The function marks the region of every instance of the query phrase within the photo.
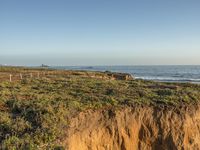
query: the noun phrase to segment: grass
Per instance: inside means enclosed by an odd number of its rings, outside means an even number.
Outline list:
[[[89,109],[100,109],[106,107],[122,107],[138,105],[162,105],[175,107],[181,105],[194,104],[198,103],[200,95],[200,86],[198,85],[186,83],[162,83],[139,80],[124,81],[116,80],[106,80],[84,76],[84,73],[76,72],[68,74],[62,71],[57,71],[57,76],[44,76],[40,78],[28,78],[11,82],[3,79],[0,83],[0,149],[14,150],[23,149],[62,149],[62,141],[66,134],[65,130],[69,124],[69,118],[75,113]],[[15,72],[23,72],[24,68],[10,68],[1,67],[0,72],[10,72],[14,69]],[[44,71],[42,70],[26,69],[26,71]],[[97,73],[101,75],[103,73]]]

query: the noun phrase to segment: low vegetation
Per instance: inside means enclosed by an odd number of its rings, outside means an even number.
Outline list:
[[[140,105],[153,105],[171,107],[175,107],[189,104],[198,103],[200,95],[200,86],[198,85],[186,83],[162,83],[139,80],[122,81],[124,80],[112,80],[87,77],[75,72],[72,74],[67,75],[62,72],[57,71],[58,75],[37,77],[29,78],[25,78],[21,80],[17,80],[12,82],[8,80],[2,80],[0,83],[0,149],[14,150],[23,149],[62,149],[62,142],[71,117],[77,113],[89,109],[99,109],[109,107],[120,107]],[[16,72],[22,72],[23,68],[11,68],[11,70],[1,66],[0,72],[12,72],[12,69]],[[30,71],[43,71],[45,70],[31,69]]]

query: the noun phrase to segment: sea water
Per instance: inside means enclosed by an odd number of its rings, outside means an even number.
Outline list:
[[[75,70],[81,70],[100,71],[107,71],[120,72],[129,73],[133,76],[138,79],[152,80],[156,81],[169,82],[185,82],[200,83],[200,66],[64,66],[60,67],[53,67],[58,69]]]

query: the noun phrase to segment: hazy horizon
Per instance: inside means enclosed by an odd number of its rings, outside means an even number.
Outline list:
[[[200,11],[200,1],[195,0],[189,1],[174,0],[164,1],[154,0],[150,1],[146,0],[138,1],[124,1],[112,0],[108,1],[104,0],[100,1],[84,0],[66,1],[62,0],[56,1],[50,0],[36,1],[16,0],[2,0],[0,3],[0,64],[17,65],[38,65],[45,64],[59,66],[89,66],[112,65],[200,65],[200,21],[199,17]]]

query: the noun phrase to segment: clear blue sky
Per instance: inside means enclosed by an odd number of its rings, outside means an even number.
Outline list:
[[[39,65],[43,63],[51,65],[148,65],[155,64],[159,65],[168,64],[200,64],[200,0],[105,0],[0,0],[0,64],[25,65]]]

